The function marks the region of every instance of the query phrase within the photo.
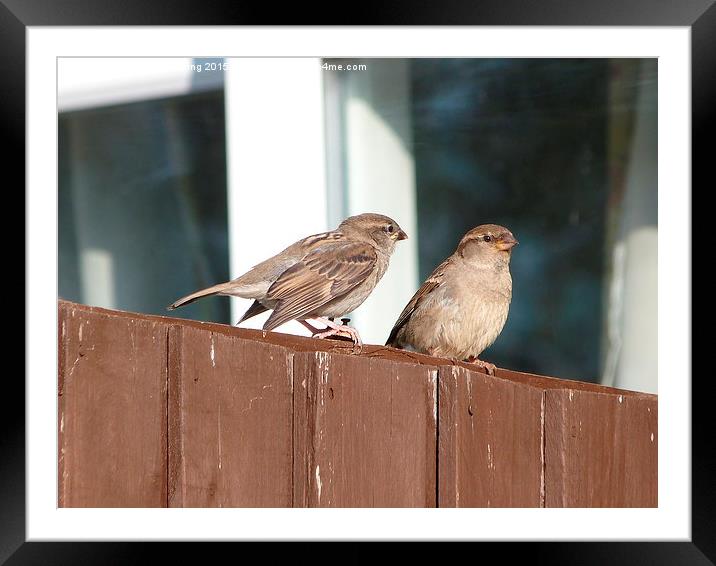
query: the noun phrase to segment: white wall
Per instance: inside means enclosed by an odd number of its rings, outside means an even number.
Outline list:
[[[343,182],[345,186],[344,207],[346,216],[367,212],[374,212],[387,215],[396,220],[410,238],[398,243],[389,268],[371,296],[355,311],[351,324],[357,327],[365,343],[383,344],[387,338],[394,322],[418,286],[418,252],[415,166],[412,151],[412,136],[409,61],[397,59],[365,60],[350,60],[351,64],[366,64],[367,70],[345,72],[338,79],[344,82],[342,92]]]
[[[417,287],[417,230],[414,165],[411,146],[410,89],[407,60],[353,61],[367,64],[367,71],[338,72],[322,70],[320,59],[241,59],[227,59],[226,91],[231,273],[233,278],[301,237],[335,227],[347,216],[367,212],[379,212],[393,217],[411,237],[398,245],[388,271],[372,295],[350,317],[365,343],[384,343],[396,318]],[[232,318],[238,320],[251,301],[232,298]],[[298,323],[291,321],[277,330],[306,335],[307,331]],[[259,329],[270,313],[265,313],[241,325]],[[391,109],[387,117],[380,112]],[[326,123],[324,112],[332,118]]]
[[[327,230],[322,69],[320,58],[242,58],[227,59],[228,67],[225,77],[227,144],[230,269],[231,278],[238,277],[259,262],[277,253],[300,238]],[[231,298],[233,323],[237,321],[251,304],[249,300]],[[298,322],[290,322],[276,329],[282,332],[308,335],[307,331]],[[268,317],[268,312],[242,323],[242,327],[260,328]]]

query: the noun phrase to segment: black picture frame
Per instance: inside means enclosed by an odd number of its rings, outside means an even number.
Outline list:
[[[692,185],[714,186],[706,167],[713,159],[712,142],[716,101],[716,7],[713,0],[605,0],[592,2],[569,0],[513,0],[417,2],[363,3],[353,6],[295,3],[277,7],[269,3],[249,5],[243,2],[208,3],[183,0],[0,0],[0,80],[2,96],[0,130],[5,142],[3,171],[16,173],[19,179],[8,186],[24,186],[25,94],[25,35],[27,26],[210,25],[484,25],[617,26],[690,26],[692,46]],[[496,551],[503,562],[525,557],[531,563],[560,564],[716,564],[716,500],[714,424],[709,417],[706,379],[692,381],[693,438],[692,453],[692,542],[547,542],[482,544],[473,558],[482,558],[487,551]],[[208,558],[207,545],[153,543],[25,542],[25,439],[24,384],[8,371],[4,383],[5,408],[0,413],[0,564],[129,564],[149,559],[157,549],[165,561],[189,562],[195,552],[203,561]],[[354,542],[342,545],[338,554],[313,550],[311,559],[359,562],[386,551],[384,545]],[[429,550],[422,545],[400,550],[403,560],[420,557],[450,558],[434,546]],[[684,360],[683,380],[691,379],[691,360]],[[288,552],[297,557],[305,545],[290,545]],[[272,559],[274,551],[262,555],[262,560]]]

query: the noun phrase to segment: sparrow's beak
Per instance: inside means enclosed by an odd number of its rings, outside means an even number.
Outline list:
[[[502,251],[506,251],[510,250],[519,243],[512,235],[506,235],[499,240],[496,244],[497,248]]]
[[[397,232],[396,240],[403,240],[408,239],[408,235],[401,229]]]

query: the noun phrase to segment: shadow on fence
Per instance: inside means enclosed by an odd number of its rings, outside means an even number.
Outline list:
[[[655,507],[657,503],[657,396],[498,369],[495,377],[467,365],[370,345],[357,356],[341,343],[248,329],[101,309],[59,301],[59,507]]]

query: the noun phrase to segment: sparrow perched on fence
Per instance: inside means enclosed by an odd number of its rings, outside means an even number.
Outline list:
[[[509,267],[512,248],[518,243],[510,231],[502,226],[489,224],[476,227],[465,234],[454,253],[436,268],[414,295],[400,315],[385,344],[399,348],[411,348],[422,353],[475,363],[494,374],[495,365],[478,359],[483,350],[493,343],[502,330],[507,318],[512,292],[512,282]]]
[[[312,332],[313,337],[322,338],[337,335],[348,335],[359,349],[363,345],[357,331],[347,325],[334,323],[332,319],[353,311],[369,296],[387,269],[390,257],[398,240],[406,239],[407,235],[393,219],[379,214],[367,213],[347,218],[335,230],[306,237],[290,246],[278,254],[260,263],[238,278],[193,293],[174,302],[167,310],[172,310],[206,296],[215,295],[230,295],[255,300],[237,324],[270,309],[274,310],[263,326],[264,333],[292,320],[297,320]],[[306,320],[315,320],[326,325],[327,329],[317,329]]]

